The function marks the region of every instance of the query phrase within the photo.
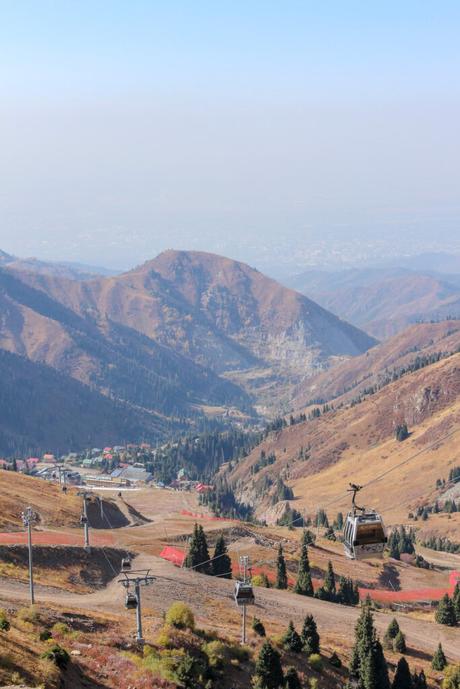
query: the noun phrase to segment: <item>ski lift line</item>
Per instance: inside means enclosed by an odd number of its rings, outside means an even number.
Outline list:
[[[460,428],[458,428],[443,436],[428,446],[417,452],[406,459],[377,476],[362,486],[363,489],[377,482],[396,469],[406,464],[434,447],[444,440],[446,440],[460,431]],[[346,497],[349,491],[338,496],[323,506],[324,509]],[[293,524],[304,519],[302,516],[290,522]]]

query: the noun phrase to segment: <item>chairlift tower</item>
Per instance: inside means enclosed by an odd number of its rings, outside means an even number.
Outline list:
[[[126,589],[126,598],[125,605],[127,609],[136,609],[136,623],[137,627],[136,634],[136,640],[141,646],[146,642],[143,637],[142,618],[141,595],[141,587],[151,585],[156,578],[150,574],[150,570],[139,570],[131,572],[131,577],[126,572],[122,574],[125,576],[117,581]],[[130,592],[131,585],[134,589],[134,593]]]
[[[81,516],[80,521],[84,528],[84,547],[85,551],[89,553],[91,550],[89,540],[89,527],[87,509],[87,501],[89,497],[89,492],[83,491],[76,494],[82,497],[83,501],[83,511]]]
[[[29,571],[29,578],[30,600],[32,606],[35,601],[34,591],[33,570],[33,563],[32,540],[32,524],[36,521],[37,515],[29,505],[21,515],[24,524],[27,528],[28,538]]]
[[[248,556],[241,556],[239,560],[240,575],[240,579],[235,582],[235,589],[234,598],[238,606],[242,608],[242,629],[241,642],[244,646],[246,642],[246,606],[254,604],[255,600],[254,594],[251,582],[249,558]]]

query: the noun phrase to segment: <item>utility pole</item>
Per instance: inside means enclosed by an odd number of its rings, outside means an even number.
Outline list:
[[[150,585],[154,582],[155,577],[149,574],[150,570],[140,570],[131,573],[137,576],[129,576],[128,574],[124,574],[124,578],[118,580],[118,582],[122,584],[126,590],[126,602],[125,604],[128,609],[136,609],[136,624],[137,628],[136,633],[136,641],[142,646],[145,642],[143,637],[142,618],[141,593],[141,587]],[[132,584],[134,587],[134,595],[129,590]]]
[[[89,541],[89,527],[87,509],[87,502],[89,495],[86,491],[82,491],[77,493],[77,495],[82,497],[83,501],[83,512],[81,516],[80,521],[83,525],[84,529],[84,547],[85,551],[89,553],[91,549]]]
[[[29,569],[29,578],[30,600],[32,606],[35,601],[34,593],[33,570],[32,536],[31,530],[32,528],[32,523],[36,521],[36,516],[34,512],[30,506],[21,514],[24,525],[27,527],[28,539]]]

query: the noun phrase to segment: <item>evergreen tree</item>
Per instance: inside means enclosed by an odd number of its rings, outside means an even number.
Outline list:
[[[285,633],[282,638],[282,642],[285,650],[289,650],[298,653],[301,651],[303,646],[301,638],[295,629],[293,622],[291,620]]]
[[[304,649],[307,655],[318,654],[320,653],[320,637],[318,633],[316,623],[312,615],[307,615],[304,621],[301,635],[301,639],[303,643]]]
[[[387,649],[393,649],[393,642],[400,630],[399,624],[394,617],[388,626],[388,627],[385,633],[384,638],[384,647]]]
[[[437,671],[443,671],[447,664],[447,660],[442,647],[441,643],[439,643],[437,648],[434,654],[431,665],[433,669]]]
[[[227,553],[228,553],[226,543],[222,533],[217,540],[215,546],[214,554],[212,562],[212,574],[215,576],[219,576],[222,578],[232,579],[232,567],[231,560]]]
[[[283,549],[281,543],[280,543],[278,551],[277,562],[277,569],[276,588],[281,589],[287,589],[288,583],[286,565],[283,553]]]
[[[336,593],[336,588],[335,575],[331,561],[329,561],[323,585],[323,588],[331,598],[331,599],[335,597]]]
[[[435,619],[437,623],[449,626],[456,626],[457,622],[456,615],[453,603],[448,594],[446,593],[441,600],[435,614]]]
[[[368,598],[362,607],[361,613],[355,627],[355,643],[353,648],[350,666],[350,675],[355,681],[359,689],[388,689],[389,685],[388,670],[382,647],[376,636],[370,604],[370,599]]]
[[[396,636],[393,640],[393,648],[394,652],[400,653],[403,654],[406,652],[406,645],[405,638],[404,634],[400,631],[399,631]]]
[[[205,534],[201,525],[195,524],[193,533],[190,540],[189,549],[185,562],[186,567],[195,569],[198,572],[206,574],[211,574],[211,563]]]
[[[415,670],[412,676],[412,684],[414,689],[428,689],[427,687],[427,683],[425,674],[423,670],[423,668],[418,675],[416,671]]]
[[[354,584],[352,578],[340,577],[339,584],[339,589],[336,598],[337,602],[346,605],[357,605],[359,602],[359,592],[357,584]]]
[[[304,541],[304,537],[301,548],[301,554],[299,563],[297,580],[294,589],[295,593],[307,596],[313,596],[314,592],[311,577],[310,566],[308,556],[308,550],[307,545]]]
[[[269,641],[265,641],[261,648],[256,663],[255,680],[255,685],[256,689],[279,689],[283,684],[284,679],[279,654],[273,647]]]
[[[457,582],[455,586],[452,598],[453,605],[456,618],[457,624],[460,625],[460,584]]]
[[[341,531],[343,529],[344,521],[343,513],[342,512],[338,512],[336,519],[336,526],[337,530]]]
[[[408,664],[405,658],[401,657],[398,662],[395,675],[393,681],[392,685],[392,689],[413,689],[413,685],[412,678]]]
[[[295,668],[289,667],[286,673],[285,678],[285,685],[286,689],[303,689],[297,672]]]

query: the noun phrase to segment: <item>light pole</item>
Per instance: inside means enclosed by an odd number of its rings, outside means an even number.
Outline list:
[[[143,637],[142,620],[141,591],[141,586],[147,586],[153,583],[156,578],[148,574],[150,570],[141,570],[138,572],[133,572],[139,576],[128,576],[126,573],[123,578],[117,581],[123,585],[126,590],[126,608],[131,609],[136,608],[136,624],[137,628],[136,633],[136,641],[142,646],[145,642]],[[130,593],[129,590],[131,584],[134,584],[134,594]]]
[[[34,593],[33,570],[32,536],[32,523],[36,521],[36,516],[34,512],[30,506],[21,514],[24,525],[27,527],[28,539],[29,570],[29,581],[30,597],[31,605],[33,605],[35,601]]]

